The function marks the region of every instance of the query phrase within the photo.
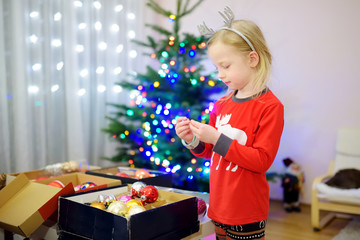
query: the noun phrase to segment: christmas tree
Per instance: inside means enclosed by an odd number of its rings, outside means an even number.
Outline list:
[[[137,73],[135,79],[125,79],[118,83],[123,88],[131,91],[129,104],[111,104],[117,111],[106,117],[110,123],[104,131],[110,134],[112,138],[120,143],[116,155],[105,159],[117,162],[128,162],[130,166],[138,168],[154,169],[173,173],[173,183],[174,187],[192,190],[208,191],[209,165],[209,160],[194,157],[182,144],[175,132],[175,125],[177,116],[185,116],[207,124],[214,102],[214,94],[222,92],[223,88],[213,73],[205,73],[205,67],[201,64],[206,57],[207,38],[203,36],[197,36],[185,33],[179,36],[180,21],[183,17],[191,13],[204,0],[199,0],[191,6],[190,0],[177,0],[176,14],[164,9],[152,0],[146,4],[157,13],[169,19],[172,23],[173,27],[171,31],[157,25],[146,24],[146,26],[159,33],[162,39],[156,40],[151,36],[147,36],[147,41],[134,41],[150,51],[145,55],[151,59],[152,63],[146,67],[145,73]]]

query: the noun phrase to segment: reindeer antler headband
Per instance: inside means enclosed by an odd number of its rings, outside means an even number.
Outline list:
[[[243,40],[247,42],[251,49],[256,52],[256,51],[252,44],[244,34],[233,28],[231,28],[231,25],[234,19],[234,15],[232,11],[229,7],[225,7],[223,13],[219,11],[219,13],[224,19],[225,26],[220,28],[219,30],[228,30],[233,32],[239,35]],[[204,21],[202,25],[198,25],[198,29],[201,34],[204,35],[212,35],[216,33],[212,28],[208,28],[205,23]]]

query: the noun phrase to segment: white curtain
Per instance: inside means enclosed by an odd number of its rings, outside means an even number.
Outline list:
[[[112,156],[115,144],[100,130],[106,126],[105,115],[111,110],[105,103],[121,103],[127,101],[128,97],[115,83],[135,73],[137,62],[141,56],[131,39],[141,39],[143,0],[10,0],[0,0],[0,161],[0,172],[17,172],[43,168],[47,165],[71,160],[86,161],[93,165],[103,165],[102,156]]]

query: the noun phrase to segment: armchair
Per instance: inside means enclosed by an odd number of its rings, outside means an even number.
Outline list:
[[[336,144],[336,151],[335,160],[330,162],[327,174],[315,178],[312,185],[311,221],[314,231],[318,231],[321,229],[335,217],[340,213],[360,215],[360,189],[355,189],[349,190],[350,194],[345,194],[348,190],[339,189],[331,192],[321,191],[331,187],[325,187],[324,181],[335,175],[336,172],[342,169],[347,169],[354,168],[360,170],[360,128],[343,128],[338,130]],[[321,218],[321,211],[326,211],[327,215]],[[323,188],[320,187],[322,183]],[[354,191],[356,192],[354,196]]]

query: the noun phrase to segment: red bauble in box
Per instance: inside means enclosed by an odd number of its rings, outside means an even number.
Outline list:
[[[125,177],[129,178],[129,175],[125,173],[119,172],[114,175],[121,177]]]
[[[65,186],[62,182],[58,180],[53,180],[55,181],[50,182],[48,185],[60,188],[64,188]]]
[[[197,204],[198,208],[198,217],[199,221],[202,217],[204,217],[207,211],[207,207],[206,203],[203,199],[199,198],[197,198],[198,200]]]
[[[143,169],[138,169],[135,173],[135,178],[140,179],[147,178],[151,176],[149,172],[147,170]]]
[[[158,194],[158,190],[153,186],[149,185],[145,187],[140,191],[140,197],[143,204],[146,203],[151,203],[155,202],[158,198],[159,192]]]
[[[38,181],[43,180],[49,178],[45,176],[41,176],[43,177],[39,177],[32,180],[34,181]]]

